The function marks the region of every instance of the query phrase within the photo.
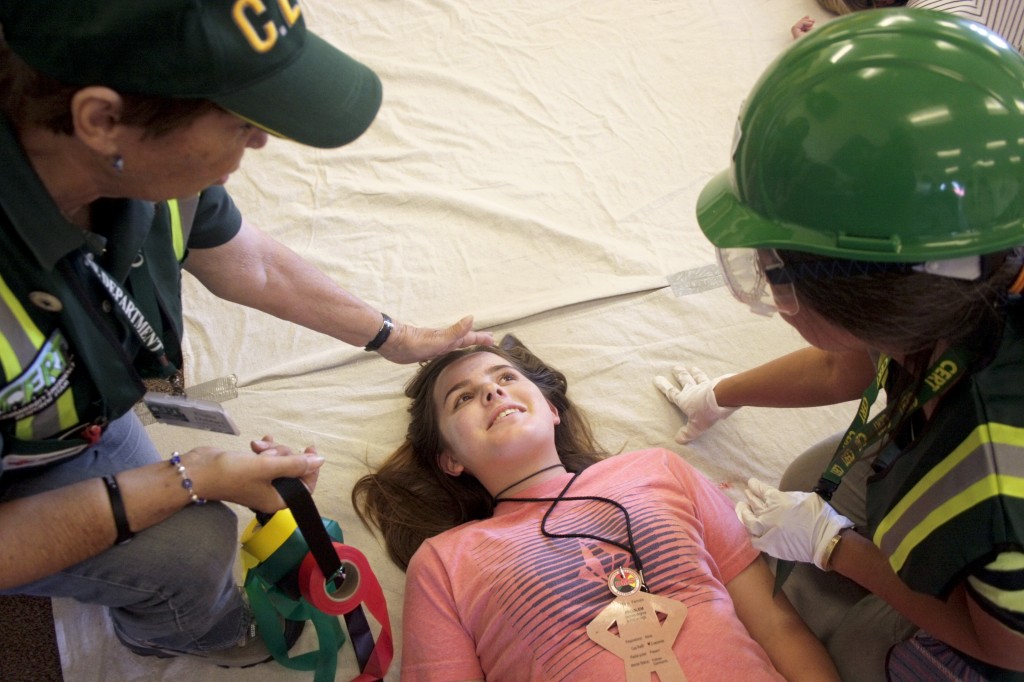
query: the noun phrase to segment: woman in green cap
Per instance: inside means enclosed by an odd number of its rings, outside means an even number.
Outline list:
[[[324,460],[310,448],[300,453],[261,439],[246,453],[201,446],[182,453],[158,453],[132,408],[147,391],[143,379],[181,379],[182,270],[187,270],[217,296],[292,321],[397,362],[415,362],[465,344],[489,342],[489,334],[472,332],[470,317],[445,329],[423,329],[395,322],[333,281],[299,256],[246,222],[223,187],[248,150],[259,150],[273,135],[320,148],[337,148],[359,137],[372,122],[381,101],[381,82],[373,72],[306,29],[302,8],[295,0],[266,3],[241,0],[57,0],[0,4],[0,313],[0,593],[68,597],[108,608],[117,637],[136,654],[190,657],[237,668],[269,659],[233,577],[238,524],[226,501],[269,512],[284,506],[270,482],[279,477],[301,478],[311,487]],[[231,424],[215,411],[193,403],[194,410],[225,431]]]
[[[1024,679],[1024,337],[1022,254],[1024,219],[1024,57],[965,22],[937,12],[894,10],[840,18],[793,45],[764,72],[740,112],[731,167],[707,184],[696,213],[734,295],[759,314],[779,313],[813,346],[744,373],[714,379],[677,367],[678,389],[662,377],[655,382],[689,419],[676,438],[684,443],[740,406],[809,406],[863,400],[847,434],[796,459],[782,481],[783,492],[754,479],[737,511],[759,548],[779,559],[778,579],[800,562],[783,587],[814,631],[824,639],[844,679]],[[882,390],[885,405],[871,409]]]

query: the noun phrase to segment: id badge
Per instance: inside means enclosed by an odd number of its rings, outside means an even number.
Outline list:
[[[157,392],[147,392],[143,398],[144,403],[156,421],[161,423],[239,436],[239,430],[222,406],[216,402],[166,394]]]

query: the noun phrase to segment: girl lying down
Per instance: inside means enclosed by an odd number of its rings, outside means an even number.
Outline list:
[[[673,451],[654,449],[607,456],[596,445],[585,417],[568,397],[566,377],[535,356],[513,336],[506,336],[499,347],[474,347],[449,353],[425,364],[407,387],[412,419],[403,445],[375,472],[360,479],[353,490],[353,501],[362,519],[381,531],[391,558],[408,571],[404,611],[402,680],[652,680],[719,680],[838,679],[831,660],[783,595],[772,597],[773,577],[723,493]]]

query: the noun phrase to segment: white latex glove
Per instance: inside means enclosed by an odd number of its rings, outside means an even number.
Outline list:
[[[754,478],[750,478],[745,492],[748,502],[739,502],[736,507],[737,516],[752,535],[752,543],[755,548],[780,559],[803,562],[812,562],[819,568],[823,568],[824,555],[832,539],[843,529],[853,527],[853,522],[839,514],[816,493],[796,492],[783,492]]]
[[[655,376],[654,385],[672,402],[679,407],[687,421],[676,433],[675,440],[682,444],[692,441],[721,419],[728,417],[739,407],[719,407],[713,388],[723,379],[734,375],[726,374],[712,380],[699,368],[693,367],[688,370],[682,366],[675,366],[672,371],[681,388],[678,388],[663,376]]]

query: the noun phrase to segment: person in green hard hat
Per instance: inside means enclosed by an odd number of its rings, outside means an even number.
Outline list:
[[[302,6],[293,0],[266,3],[246,0],[55,0],[0,3],[0,371],[0,593],[67,597],[108,607],[116,636],[135,653],[161,657],[187,655],[224,666],[243,667],[269,658],[233,578],[238,523],[224,500],[267,512],[284,507],[271,482],[278,477],[302,478],[311,488],[324,458],[260,440],[246,453],[201,446],[163,461],[132,409],[145,392],[144,378],[173,378],[182,366],[181,269],[186,269],[216,295],[298,323],[397,362],[418,362],[462,345],[490,343],[490,334],[471,331],[471,317],[442,330],[397,323],[335,283],[296,254],[244,221],[223,186],[248,149],[261,149],[272,135],[320,148],[336,148],[357,139],[373,121],[381,101],[381,80],[371,71],[306,29]]]
[[[824,640],[844,680],[922,679],[1024,679],[1024,322],[1024,57],[963,19],[921,10],[890,10],[839,18],[795,43],[764,71],[740,111],[730,168],[709,181],[698,200],[697,221],[717,251],[726,282],[735,296],[759,314],[780,313],[812,346],[742,373],[710,379],[696,368],[676,367],[676,384],[661,376],[655,383],[688,417],[676,440],[686,442],[741,406],[799,407],[862,400],[849,431],[794,460],[778,489],[752,478],[737,511],[759,549],[779,559],[779,580],[798,562],[782,586],[809,626]]]

